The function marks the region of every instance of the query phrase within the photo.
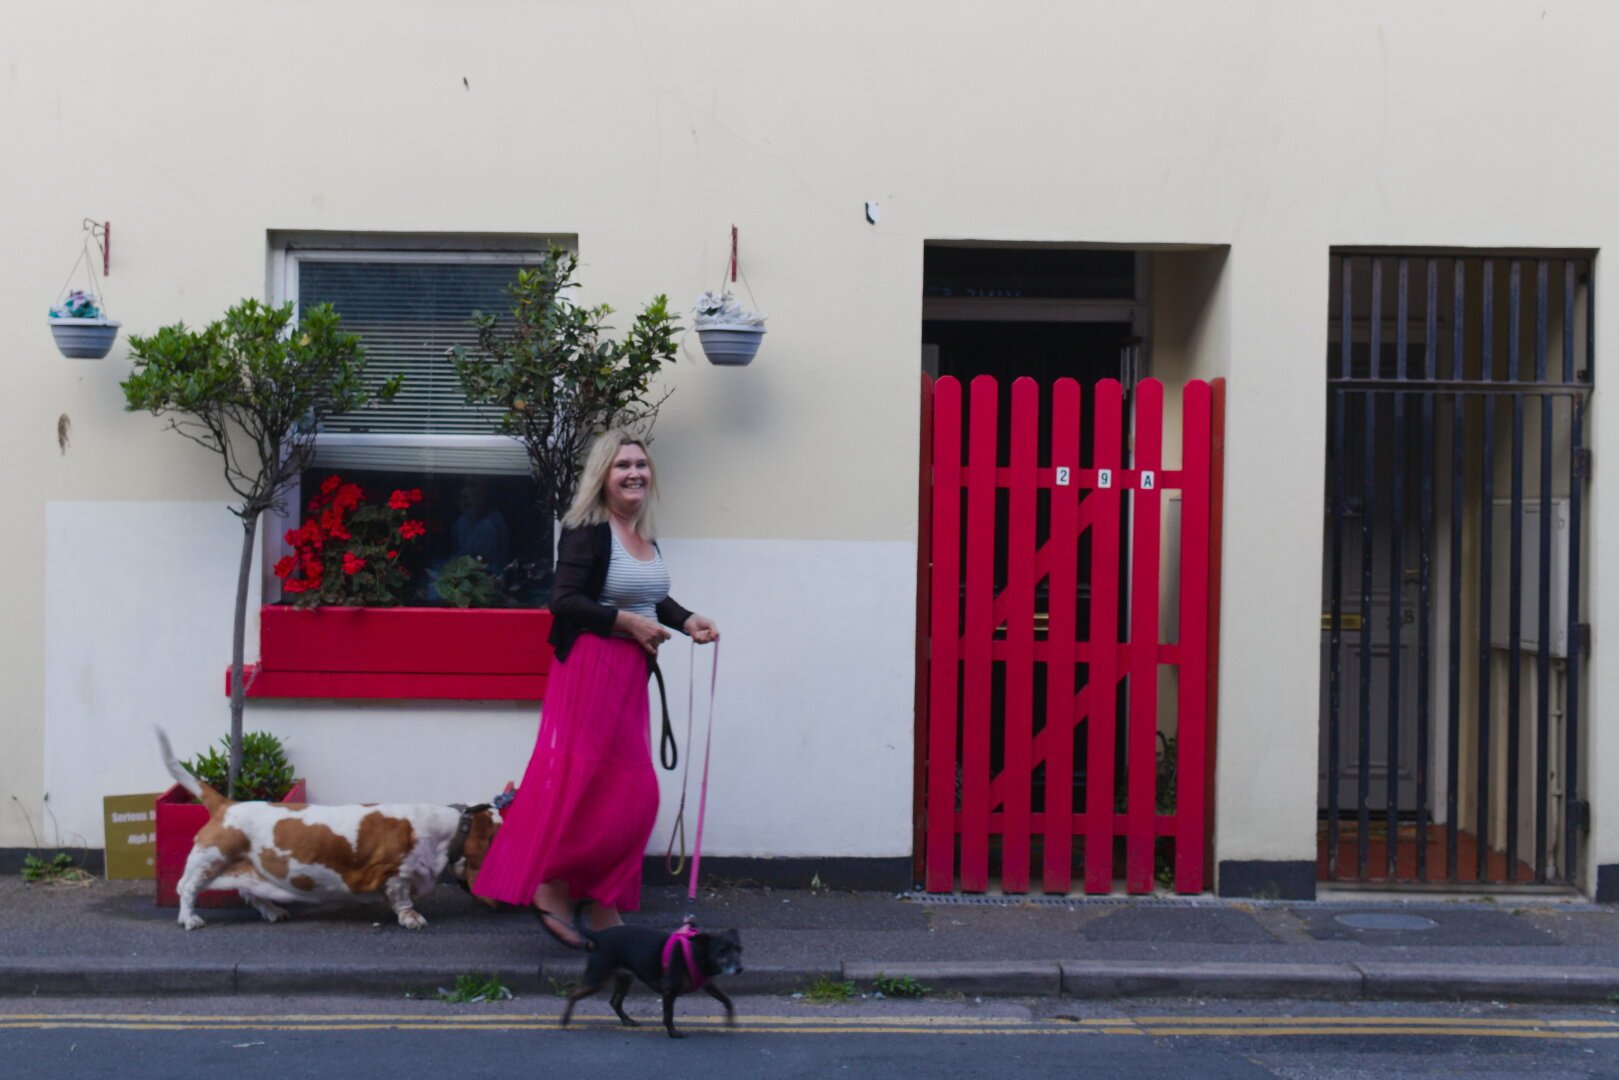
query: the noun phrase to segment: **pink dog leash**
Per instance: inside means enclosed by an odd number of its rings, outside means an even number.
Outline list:
[[[683,930],[690,930],[695,920],[695,909],[698,887],[702,837],[704,829],[716,690],[719,646],[715,641],[711,668],[710,693],[697,823],[693,840],[692,861],[688,890],[688,911]],[[687,761],[683,773],[681,799],[665,857],[670,873],[678,877],[684,866],[685,813],[689,776],[692,721],[694,716],[695,650],[694,645],[689,653],[688,690],[688,716]],[[677,837],[682,849],[680,860],[677,864],[673,857]],[[664,953],[666,966],[676,939],[672,938]],[[689,958],[689,940],[685,946]]]

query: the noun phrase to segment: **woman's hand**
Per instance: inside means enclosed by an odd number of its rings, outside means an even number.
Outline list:
[[[719,641],[719,633],[716,624],[711,620],[701,615],[693,614],[684,622],[683,629],[692,639],[696,643],[710,643]]]
[[[654,619],[632,612],[620,610],[616,616],[614,627],[615,634],[633,639],[648,653],[655,656],[659,645],[671,637],[671,632]]]

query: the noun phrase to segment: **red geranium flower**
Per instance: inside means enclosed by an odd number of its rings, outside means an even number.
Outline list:
[[[274,572],[277,577],[285,580],[290,576],[296,565],[296,561],[294,556],[288,555],[277,561],[274,568]]]
[[[366,566],[366,560],[351,553],[344,553],[343,562],[343,570],[346,575],[353,575]]]
[[[419,521],[411,520],[407,520],[400,526],[400,533],[403,539],[413,539],[426,533],[426,527]]]
[[[362,489],[356,484],[348,483],[341,486],[332,502],[332,507],[340,514],[356,508],[364,498]]]

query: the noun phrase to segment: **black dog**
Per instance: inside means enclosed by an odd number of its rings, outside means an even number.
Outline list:
[[[686,928],[672,934],[645,927],[618,926],[592,931],[578,918],[582,903],[575,913],[575,927],[591,945],[582,987],[570,994],[560,1024],[568,1025],[575,1003],[600,990],[611,977],[615,982],[610,1004],[624,1026],[640,1026],[623,1010],[623,1001],[635,976],[662,995],[664,1025],[671,1038],[683,1037],[674,1024],[673,1013],[676,997],[699,987],[725,1006],[727,1026],[735,1025],[734,1003],[708,979],[718,975],[733,975],[742,971],[740,934],[734,929],[715,932],[688,931],[685,943],[679,940]]]

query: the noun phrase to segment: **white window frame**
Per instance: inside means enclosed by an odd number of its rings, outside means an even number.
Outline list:
[[[381,234],[288,233],[270,237],[267,289],[272,307],[291,302],[298,320],[299,266],[306,261],[414,262],[522,265],[542,257],[551,245],[577,251],[576,235],[537,236],[529,235],[426,236]],[[510,436],[498,434],[352,433],[318,433],[316,443],[335,446],[507,448],[514,443]],[[280,583],[272,569],[278,560],[292,551],[283,538],[287,531],[298,526],[303,500],[301,489],[295,480],[284,493],[281,508],[267,511],[263,519],[261,589],[262,603],[280,595]]]

